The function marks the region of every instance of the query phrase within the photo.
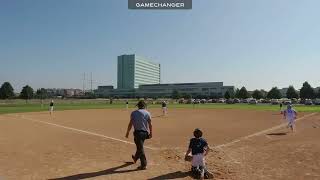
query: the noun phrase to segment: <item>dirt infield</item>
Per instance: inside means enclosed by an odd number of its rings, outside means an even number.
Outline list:
[[[137,166],[130,163],[130,157],[135,149],[132,138],[126,140],[124,137],[129,118],[130,111],[117,109],[104,110],[84,110],[55,112],[51,117],[47,112],[0,115],[0,179],[84,179],[88,178],[97,179],[191,179],[188,174],[189,164],[183,161],[183,155],[194,128],[202,128],[205,136],[211,146],[218,146],[206,157],[209,170],[214,172],[216,179],[320,179],[320,114],[299,114],[300,119],[297,125],[297,132],[293,134],[288,133],[286,128],[271,129],[284,122],[279,113],[267,111],[234,110],[182,109],[170,110],[168,117],[161,117],[161,109],[151,109],[154,127],[154,138],[146,143],[146,150],[149,166],[147,171],[136,171]],[[266,128],[271,130],[265,132]],[[227,146],[223,145],[233,142]]]

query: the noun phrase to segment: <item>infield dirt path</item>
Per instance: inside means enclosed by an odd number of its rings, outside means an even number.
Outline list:
[[[181,109],[169,110],[169,117],[162,117],[160,109],[151,109],[154,127],[154,138],[145,144],[152,149],[146,149],[149,165],[149,169],[145,171],[136,171],[137,166],[125,162],[131,161],[130,156],[135,151],[135,146],[126,142],[132,142],[132,136],[129,140],[124,138],[130,112],[126,110],[87,110],[55,112],[53,116],[49,116],[46,112],[9,115],[0,115],[0,178],[11,179],[136,179],[192,179],[188,176],[189,164],[183,161],[183,155],[194,128],[201,128],[204,132],[204,136],[211,146],[227,143],[239,138],[276,126],[283,122],[277,112],[261,111],[231,110]],[[298,125],[298,131],[294,134],[281,135],[286,129],[279,129],[274,132],[280,135],[262,135],[250,138],[221,149],[215,149],[207,156],[208,169],[216,174],[216,179],[299,179],[303,178],[310,179],[320,179],[319,174],[320,126],[320,116],[316,114],[300,121]]]

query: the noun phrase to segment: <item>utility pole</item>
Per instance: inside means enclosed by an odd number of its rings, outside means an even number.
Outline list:
[[[86,74],[84,72],[83,77],[83,95],[85,95],[85,84],[86,78]]]
[[[90,79],[91,91],[92,94],[93,92],[93,84],[92,75],[92,71],[90,77],[91,75]]]

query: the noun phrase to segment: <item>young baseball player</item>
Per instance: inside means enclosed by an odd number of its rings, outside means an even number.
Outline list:
[[[193,135],[194,133],[194,138],[191,139],[190,142],[188,149],[185,155],[185,160],[188,160],[190,152],[192,155],[192,161],[191,159],[192,165],[191,171],[195,178],[205,179],[203,178],[211,178],[212,175],[207,171],[205,163],[205,157],[208,153],[209,147],[207,141],[203,138],[202,137],[203,134],[201,130],[199,129],[195,129]]]
[[[129,107],[129,103],[127,99],[126,101],[126,109],[130,108]]]
[[[288,125],[287,127],[291,129],[292,132],[296,131],[295,130],[295,120],[297,117],[297,113],[292,107],[292,105],[288,105],[286,110],[284,110],[283,115],[284,113],[284,118],[288,121]]]
[[[55,101],[51,100],[49,109],[50,113],[50,115],[52,115],[54,108],[54,102]]]
[[[162,105],[163,116],[166,116],[167,114],[167,104],[165,100],[164,102],[163,100]]]

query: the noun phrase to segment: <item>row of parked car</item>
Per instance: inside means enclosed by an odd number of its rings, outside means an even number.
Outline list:
[[[181,104],[197,104],[216,103],[236,104],[238,103],[253,104],[266,104],[279,105],[281,102],[283,105],[294,104],[315,105],[320,105],[320,99],[275,99],[258,99],[258,100],[253,98],[243,99],[236,99],[238,98],[232,99],[227,99],[221,98],[219,99],[190,99],[186,100],[184,99],[180,99],[179,102]]]

